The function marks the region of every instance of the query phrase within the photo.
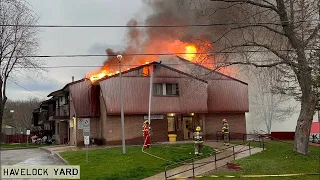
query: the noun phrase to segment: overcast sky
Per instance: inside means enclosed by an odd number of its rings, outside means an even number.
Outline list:
[[[33,0],[29,0],[29,2],[35,12],[39,17],[39,24],[54,25],[125,25],[132,18],[143,18],[142,4],[141,0],[89,0],[57,0],[53,1]],[[122,48],[126,30],[125,28],[88,28],[84,29],[74,28],[41,28],[39,35],[41,44],[40,48],[39,55],[52,55],[75,54],[105,54],[105,49],[108,48],[118,49]],[[14,78],[18,79],[17,84],[10,82],[8,89],[8,98],[13,100],[18,99],[26,99],[31,96],[39,96],[38,93],[44,98],[51,92],[63,87],[67,83],[71,81],[71,77],[74,76],[76,80],[84,77],[86,72],[94,70],[94,68],[65,68],[61,69],[49,69],[48,72],[43,72],[40,77],[37,73],[24,71],[16,72]],[[43,62],[48,66],[69,65],[101,65],[105,59],[101,57],[99,58],[89,57],[91,58],[42,58]],[[28,91],[23,88],[33,91],[34,93]]]
[[[126,25],[131,18],[143,19],[145,10],[142,10],[142,4],[141,0],[58,0],[51,1],[36,0],[29,0],[29,2],[35,12],[39,17],[39,24],[46,25]],[[76,54],[105,54],[105,48],[111,48],[118,50],[122,48],[124,43],[126,28],[41,28],[39,36],[41,43],[39,55],[53,55]],[[27,71],[15,72],[14,78],[17,83],[9,83],[8,90],[8,98],[13,100],[24,99],[33,96],[44,98],[51,92],[61,88],[67,83],[71,81],[71,77],[74,76],[76,80],[83,78],[88,71],[96,70],[93,68],[65,68],[61,69],[50,69],[40,75],[36,73]],[[105,58],[98,58],[91,57],[87,58],[47,58],[42,60],[47,66],[70,65],[101,65]],[[293,131],[295,127],[298,114],[288,118],[287,122],[280,124],[275,124],[273,130],[282,130]],[[251,122],[256,120],[248,114],[247,119],[247,130],[256,129]],[[31,91],[24,90],[25,88]]]

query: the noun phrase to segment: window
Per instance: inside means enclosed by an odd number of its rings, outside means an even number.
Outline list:
[[[175,96],[179,95],[178,86],[178,84],[166,84],[156,83],[155,85],[154,83],[153,92],[154,90],[154,95],[167,96]]]
[[[167,117],[168,123],[168,132],[175,131],[176,131],[175,124],[175,117],[173,116],[169,116]]]
[[[178,88],[177,84],[166,84],[166,95],[178,95],[178,91],[177,86]]]
[[[154,91],[154,95],[163,95],[163,91],[162,84],[156,83],[158,84],[154,84],[154,89],[153,87]]]
[[[149,70],[147,66],[139,69],[138,70],[138,76],[149,76]]]

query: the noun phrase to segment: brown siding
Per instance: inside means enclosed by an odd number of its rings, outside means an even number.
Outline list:
[[[248,84],[231,77],[224,75],[221,73],[213,71],[197,64],[190,63],[190,62],[179,57],[177,58],[173,57],[171,58],[167,58],[162,60],[162,64],[166,64],[166,65],[179,70],[186,73],[191,74],[195,77],[208,81],[208,111],[212,113],[223,112],[249,112],[248,91]]]
[[[70,85],[69,87],[70,89],[70,95],[72,99],[77,117],[96,117],[100,115],[99,100],[99,86],[91,84],[91,81],[87,80]]]
[[[59,132],[60,144],[63,144],[65,139],[68,138],[68,121],[60,121],[59,124]]]
[[[246,132],[246,124],[245,113],[236,113],[232,114],[228,113],[229,114],[206,114],[205,117],[205,127],[206,139],[210,140],[211,139],[215,139],[216,137],[216,133],[217,131],[221,131],[222,125],[222,119],[227,119],[229,126],[229,130],[231,133],[236,133],[245,134]],[[240,139],[243,137],[241,136],[236,136],[238,137],[233,137],[236,138]]]
[[[239,82],[232,80],[210,80],[208,83],[208,111],[211,112],[248,112],[249,110],[248,93],[248,86]]]
[[[193,113],[202,112],[207,112],[207,85],[206,83],[186,76],[163,67],[157,67],[154,74],[153,83],[179,83],[179,96],[152,96],[152,113],[182,113],[195,112]],[[122,80],[123,88],[124,110],[126,114],[143,114],[148,112],[150,77],[123,77]],[[103,94],[107,109],[107,114],[119,114],[120,110],[119,97],[119,77],[114,77],[100,82],[101,89]]]

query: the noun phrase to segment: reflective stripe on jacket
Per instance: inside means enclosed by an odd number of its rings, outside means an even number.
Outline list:
[[[228,123],[224,123],[222,129],[222,133],[229,133],[229,128]]]

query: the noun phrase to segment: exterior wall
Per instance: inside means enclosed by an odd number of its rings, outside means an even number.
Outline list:
[[[91,81],[89,80],[85,80],[69,85],[70,93],[70,98],[73,102],[74,108],[77,115],[77,117],[97,117],[100,115],[99,98],[99,87],[96,85],[92,85]]]
[[[179,57],[165,58],[161,59],[163,64],[179,70],[186,73],[191,74],[195,77],[208,81],[208,113],[221,113],[238,112],[249,112],[248,89],[248,84],[246,83],[218,72],[212,70],[205,67],[201,66],[201,64],[190,63],[190,61],[184,59]],[[179,66],[175,65],[179,63]]]
[[[152,104],[152,113],[163,114],[175,112],[176,113],[188,113],[192,112],[196,113],[203,112],[201,113],[207,112],[207,83],[192,78],[185,75],[164,67],[157,67],[154,72],[153,83],[179,83],[179,96],[152,96]],[[126,114],[144,114],[148,112],[149,95],[150,87],[150,77],[126,77],[122,77],[123,89],[123,96],[125,104],[124,105],[124,110]],[[107,114],[115,115],[120,114],[119,91],[119,80],[117,76],[112,78],[101,81],[100,84],[107,110]],[[136,106],[138,102],[140,106]]]
[[[54,139],[55,139],[57,144],[60,144],[60,135],[59,137],[60,133],[59,134],[60,130],[59,131],[60,128],[60,123],[59,122],[61,121],[59,120],[55,120],[55,127],[54,131],[55,131],[54,135]],[[59,129],[58,127],[58,123],[59,125]]]
[[[100,111],[101,115],[100,116],[101,130],[101,134],[102,142],[103,144],[107,144],[107,110],[105,104],[105,102],[103,98],[103,94],[101,92],[100,95]]]
[[[210,80],[208,83],[208,111],[211,112],[219,112],[217,113],[226,112],[248,112],[249,110],[248,87],[247,85],[237,81],[233,80],[229,79],[231,80]]]
[[[67,139],[68,137],[68,121],[60,121],[59,126],[59,132],[60,144],[63,144],[66,137]]]
[[[143,133],[142,128],[144,120],[142,115],[132,115],[130,116],[125,116],[125,132],[126,144],[143,144]],[[104,135],[106,140],[106,144],[109,145],[113,145],[120,144],[122,143],[121,128],[121,117],[119,116],[112,116],[108,115],[107,118],[106,123],[106,127],[104,127]],[[151,139],[152,143],[168,141],[167,130],[167,123],[166,119],[161,119],[163,120],[152,120],[151,122],[151,126],[152,130]]]
[[[232,138],[241,139],[242,139],[242,136],[238,135],[237,137],[236,135],[232,136],[232,133],[239,133],[246,134],[246,126],[245,113],[232,113],[234,114],[228,113],[224,113],[226,114],[205,114],[205,129],[204,127],[205,135],[206,139],[209,140],[216,139],[216,133],[217,131],[221,131],[222,127],[222,119],[227,119],[229,126],[229,132],[231,132],[231,134]]]
[[[70,106],[70,121],[73,121],[73,127],[70,127],[70,141],[69,145],[77,145],[77,136],[76,138],[77,130],[77,121],[73,120],[73,116],[76,116],[76,114],[73,102],[72,100],[69,101],[70,103],[69,102]]]
[[[99,118],[90,118],[90,139],[92,138],[101,139],[100,132],[101,131],[100,120]],[[84,146],[84,142],[83,129],[77,129],[76,132],[76,142],[77,146]],[[77,118],[77,123],[75,124],[78,124],[79,118]]]

